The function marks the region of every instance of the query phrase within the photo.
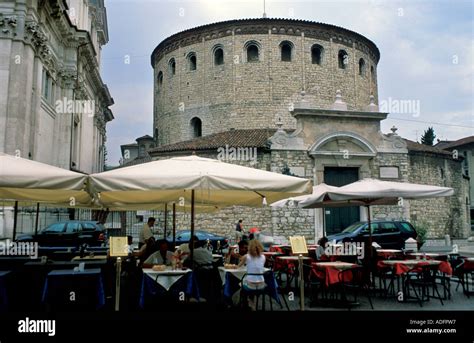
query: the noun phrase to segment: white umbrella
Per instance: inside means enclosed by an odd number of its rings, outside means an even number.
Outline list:
[[[395,199],[403,198],[406,199],[425,199],[437,197],[444,197],[453,195],[454,191],[452,188],[402,182],[382,181],[382,180],[366,178],[341,187],[336,190],[329,191],[329,196],[331,200],[360,200],[369,205],[376,203],[383,204],[384,201],[389,202]]]
[[[4,153],[0,153],[0,199],[6,200],[6,203],[13,202],[15,211],[14,217],[13,240],[16,234],[18,202],[33,202],[37,203],[37,217],[39,209],[39,203],[64,206],[67,207],[89,207],[92,203],[92,199],[85,190],[85,186],[87,179],[87,175],[82,174],[19,157],[12,156]],[[37,230],[38,217],[35,224]]]
[[[301,206],[303,203],[310,204],[322,204],[327,193],[331,190],[337,190],[338,187],[328,185],[324,183],[313,186],[312,194],[298,196],[296,197],[292,197],[280,200],[271,204],[271,207],[276,208],[280,208],[296,206],[303,207]],[[308,208],[315,208],[313,207],[305,207]]]
[[[85,186],[87,179],[87,175],[82,174],[30,160],[1,153],[0,154],[0,199],[22,201],[42,202],[43,203],[64,205],[70,207],[83,206],[87,206],[91,204],[91,198],[85,190]]]
[[[131,206],[185,201],[191,204],[191,234],[194,234],[194,204],[198,203],[204,206],[215,205],[219,206],[242,205],[258,207],[267,201],[272,202],[292,196],[300,195],[311,191],[311,180],[294,177],[222,162],[214,159],[201,158],[194,155],[155,161],[96,174],[90,175],[90,187],[92,192],[97,193],[100,202],[104,207],[117,202]]]
[[[368,214],[369,236],[369,247],[372,243],[372,235],[370,209],[370,205],[388,205],[396,203],[401,199],[413,200],[418,199],[425,199],[437,197],[444,197],[453,195],[454,191],[452,188],[401,182],[383,181],[376,179],[366,178],[341,187],[337,190],[329,191],[327,195],[330,199],[337,202],[344,201],[353,201],[360,202],[367,207]]]
[[[90,185],[92,192],[99,193],[100,203],[106,207],[112,203],[133,204],[140,204],[144,205],[184,201],[189,202],[194,194],[194,201],[203,205],[229,206],[234,205],[261,206],[263,197],[270,202],[276,201],[284,198],[303,194],[311,191],[311,184],[309,180],[227,163],[212,159],[202,158],[195,156],[188,156],[157,161],[90,175]]]

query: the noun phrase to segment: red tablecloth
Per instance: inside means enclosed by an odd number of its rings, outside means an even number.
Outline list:
[[[343,271],[334,266],[330,266],[316,263],[312,263],[312,273],[318,278],[325,281],[324,282],[327,288],[331,285],[335,284],[340,283],[339,274]],[[343,281],[348,282],[352,280],[352,273],[343,273],[344,277]],[[356,267],[355,263],[353,267]]]
[[[474,271],[474,261],[471,261],[466,259],[463,265],[463,267],[462,265],[464,271]]]
[[[421,271],[421,267],[425,265],[429,265],[429,263],[425,261],[420,260],[416,265],[407,265],[402,262],[393,264],[387,264],[383,261],[379,261],[376,266],[380,269],[385,269],[388,267],[392,267],[395,274],[400,275],[404,274],[411,270],[415,272]],[[442,261],[439,265],[437,265],[438,270],[449,275],[452,275],[452,269],[450,264],[446,261]]]

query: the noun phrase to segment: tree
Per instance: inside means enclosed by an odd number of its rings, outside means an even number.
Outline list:
[[[433,127],[428,127],[428,129],[424,131],[424,133],[421,138],[421,143],[425,145],[433,146],[434,141],[436,137]]]

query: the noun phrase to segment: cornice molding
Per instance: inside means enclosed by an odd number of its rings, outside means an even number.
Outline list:
[[[301,20],[283,19],[260,18],[254,19],[232,20],[223,22],[219,22],[190,29],[175,34],[165,39],[156,47],[151,56],[151,60],[152,68],[165,55],[181,47],[185,47],[199,42],[222,38],[233,34],[238,35],[267,34],[281,34],[293,36],[300,36],[304,33],[304,37],[329,41],[331,40],[336,43],[345,45],[350,48],[353,47],[369,55],[374,61],[378,62],[380,58],[380,53],[376,45],[371,40],[356,32],[340,27],[328,24]]]

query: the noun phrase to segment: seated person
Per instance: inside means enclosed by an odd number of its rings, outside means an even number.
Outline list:
[[[156,247],[156,242],[154,237],[151,237],[144,242],[146,243],[142,245],[138,251],[133,251],[133,255],[140,259],[142,261],[146,260],[147,258],[157,250]]]
[[[258,240],[255,239],[250,241],[248,249],[248,254],[244,256],[239,265],[240,267],[246,264],[247,275],[243,282],[245,287],[252,290],[257,290],[265,288],[265,280],[263,274],[265,270],[264,266],[266,258],[263,254],[264,249],[262,245]],[[254,295],[248,298],[249,305],[255,311],[255,304]],[[262,275],[255,275],[260,274]]]
[[[248,246],[249,244],[247,240],[241,240],[238,244],[238,250],[237,254],[234,250],[235,249],[230,249],[228,254],[225,259],[229,261],[228,263],[230,264],[234,264],[238,265],[243,257],[248,253]]]
[[[319,261],[325,261],[329,260],[329,258],[326,254],[326,249],[328,242],[328,238],[324,236],[318,241],[318,246],[316,250],[316,259]]]
[[[201,268],[210,269],[213,267],[213,261],[212,252],[207,249],[205,241],[200,241],[197,236],[193,236],[194,248],[193,254],[193,258],[194,264]],[[185,259],[185,265],[189,267],[192,265],[189,256]]]
[[[173,253],[172,252],[168,250],[168,242],[165,240],[159,240],[156,245],[158,246],[158,250],[150,255],[144,262],[143,265],[144,268],[149,268],[153,266],[154,265],[168,265],[168,266],[172,264],[173,257]]]

